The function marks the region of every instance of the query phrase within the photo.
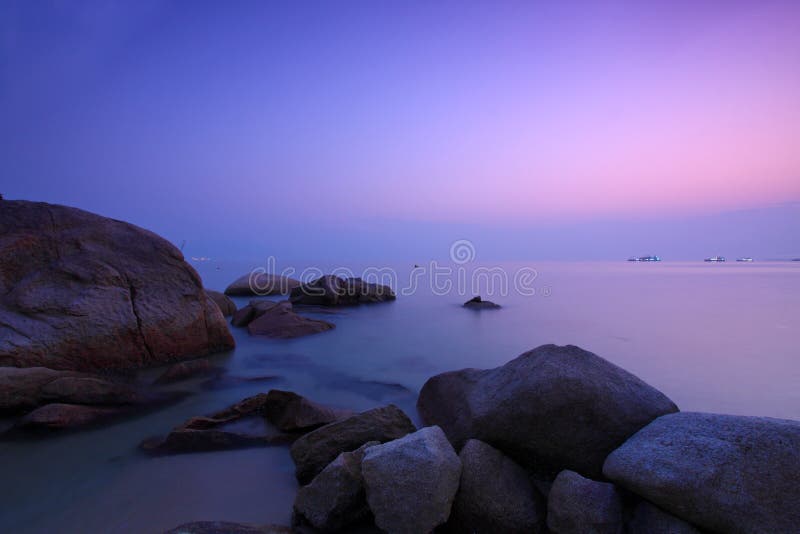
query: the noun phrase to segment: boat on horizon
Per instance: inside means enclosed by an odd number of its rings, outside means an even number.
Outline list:
[[[656,255],[647,255],[649,256],[633,257],[630,258],[626,261],[633,262],[660,262],[661,258]]]
[[[725,257],[721,256],[712,256],[714,257],[707,258],[703,261],[708,262],[724,262],[726,261]]]
[[[739,262],[752,262],[754,261],[752,257],[743,257],[741,258],[737,258],[736,261]]]

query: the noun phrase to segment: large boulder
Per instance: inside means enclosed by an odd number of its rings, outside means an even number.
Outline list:
[[[468,440],[459,455],[462,465],[462,470],[459,489],[457,493],[448,525],[453,532],[471,532],[476,534],[513,533],[537,533],[543,531],[546,511],[545,501],[533,485],[526,471],[519,465],[499,451],[487,444],[477,440]]]
[[[350,525],[366,520],[371,515],[366,500],[361,467],[366,448],[380,444],[376,442],[368,442],[352,452],[343,452],[314,478],[311,483],[299,489],[294,502],[295,522],[302,524],[306,523],[323,532],[337,532]]]
[[[448,520],[454,498],[458,489],[461,471],[461,462],[441,429],[433,425],[396,440],[367,448],[362,464],[362,471],[368,505],[375,518],[375,524],[387,533],[427,533]]]
[[[243,275],[229,285],[224,292],[226,295],[237,296],[252,296],[256,295],[260,296],[289,294],[291,290],[300,285],[300,281],[285,276],[274,274],[261,272],[255,269],[253,272]]]
[[[548,498],[547,523],[549,530],[555,534],[621,534],[623,530],[623,502],[621,494],[613,484],[591,480],[583,477],[576,472],[565,470],[557,476],[550,490]]]
[[[223,293],[216,291],[206,289],[207,294],[214,302],[217,305],[224,317],[232,316],[237,311],[237,307],[233,300]]]
[[[326,275],[317,279],[299,286],[292,290],[290,299],[293,304],[304,305],[329,306],[342,306],[391,301],[396,299],[396,295],[389,286],[366,282],[360,278],[343,278],[333,275]]]
[[[90,404],[101,404],[120,405],[137,403],[145,399],[130,385],[109,379],[73,371],[62,371],[41,367],[18,368],[14,367],[0,367],[0,414],[16,414],[25,412],[47,403]]]
[[[296,466],[296,477],[301,484],[307,484],[342,452],[352,451],[369,441],[385,442],[402,437],[416,430],[413,424],[406,414],[394,405],[389,405],[384,407],[376,408],[321,427],[299,438],[292,446],[290,452]]]
[[[234,343],[221,312],[205,293],[199,276],[173,245],[153,233],[127,223],[103,217],[70,207],[23,201],[3,201],[0,205],[0,344],[0,365],[22,367],[45,366],[53,369],[94,370],[136,368],[231,349]]]
[[[800,422],[765,418],[698,413],[679,413],[660,417],[641,430],[608,456],[603,471],[607,477],[665,510],[704,529],[725,533],[792,532],[797,530],[800,520]]]
[[[457,450],[470,438],[479,439],[503,451],[525,467],[547,476],[553,476],[564,469],[572,469],[588,476],[599,477],[605,457],[632,435],[660,415],[677,411],[676,405],[664,395],[635,376],[592,353],[575,346],[544,345],[528,352],[500,367],[489,370],[468,369],[437,375],[428,380],[422,388],[417,405],[424,422],[441,426]]]

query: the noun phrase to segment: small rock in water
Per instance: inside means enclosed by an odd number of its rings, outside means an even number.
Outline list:
[[[462,463],[439,426],[427,427],[399,439],[368,448],[362,462],[362,471],[368,505],[374,515],[376,525],[387,532],[402,534],[428,533],[448,520],[459,484]]]
[[[620,534],[623,528],[623,505],[621,495],[613,484],[588,479],[572,471],[566,470],[559,473],[552,486],[548,499],[547,524],[551,532],[558,534]]]
[[[501,306],[493,302],[484,300],[479,296],[477,296],[469,300],[464,303],[463,306],[470,309],[497,309],[501,307]]]
[[[297,287],[292,290],[290,299],[293,304],[323,306],[342,306],[392,301],[396,299],[394,291],[388,286],[366,282],[360,278],[340,278],[334,275],[327,275]]]
[[[254,272],[243,275],[233,282],[225,289],[224,294],[234,296],[249,296],[288,295],[292,289],[300,285],[300,281],[284,276],[275,274]]]

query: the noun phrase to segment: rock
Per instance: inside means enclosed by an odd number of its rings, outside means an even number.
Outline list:
[[[536,473],[552,476],[564,469],[571,469],[589,476],[599,477],[605,457],[628,438],[658,416],[678,410],[673,402],[640,379],[594,354],[573,346],[544,345],[526,353],[500,367],[486,371],[469,369],[441,374],[430,378],[422,388],[417,405],[424,422],[441,426],[458,450],[469,437],[489,443]]]
[[[176,363],[171,366],[154,381],[158,384],[165,384],[172,383],[196,377],[205,376],[221,373],[222,370],[211,365],[210,361],[206,359],[199,359]]]
[[[376,441],[366,443],[354,451],[341,453],[313,479],[311,483],[299,489],[294,504],[294,510],[298,520],[306,523],[323,532],[337,532],[347,526],[368,519],[371,514],[367,506],[361,468],[361,464],[366,448],[380,444]]]
[[[621,495],[613,484],[588,479],[572,471],[564,470],[557,476],[551,488],[548,499],[547,524],[551,532],[558,534],[621,534],[623,530],[623,505]]]
[[[345,279],[332,275],[327,275],[292,289],[290,299],[293,304],[319,306],[340,306],[382,302],[396,300],[396,295],[390,287],[366,282],[359,278],[349,278]]]
[[[207,294],[214,302],[218,307],[224,317],[228,317],[232,315],[237,311],[237,307],[233,300],[223,293],[216,291],[206,289]]]
[[[362,462],[362,471],[368,505],[374,515],[376,525],[388,533],[427,533],[448,520],[459,483],[461,472],[461,462],[441,429],[433,425],[398,439],[368,448]]]
[[[293,529],[279,525],[263,525],[263,526],[223,521],[197,521],[199,522],[186,523],[168,531],[164,534],[291,534]]]
[[[270,337],[270,338],[287,339],[323,332],[333,329],[335,325],[325,321],[307,318],[295,313],[290,306],[276,305],[261,313],[256,311],[255,317],[247,326],[250,335]]]
[[[497,309],[502,307],[494,302],[482,300],[481,296],[477,296],[463,303],[464,307],[477,310],[482,309]]]
[[[60,370],[101,370],[137,368],[230,349],[235,344],[219,310],[206,295],[199,276],[172,244],[152,233],[132,225],[69,207],[24,201],[7,201],[0,204],[0,256],[3,266],[0,279],[0,365],[20,367],[42,366]]]
[[[531,482],[526,471],[512,460],[493,447],[478,440],[468,440],[459,455],[462,465],[460,485],[456,495],[448,525],[451,532],[469,532],[477,534],[511,533],[537,533],[543,531],[546,510],[545,501]]]
[[[52,430],[72,428],[76,428],[96,423],[118,414],[119,409],[94,407],[90,406],[59,403],[53,403],[38,408],[25,416],[17,423],[17,427],[29,430]]]
[[[280,430],[286,432],[307,432],[321,426],[355,415],[352,411],[333,408],[316,403],[293,392],[277,390],[270,390],[267,395],[264,410],[265,417]]]
[[[682,520],[660,509],[647,501],[640,501],[635,507],[632,518],[628,524],[626,532],[629,534],[702,534],[702,532],[689,523]]]
[[[369,441],[384,442],[399,438],[415,431],[415,427],[407,415],[394,405],[389,405],[384,407],[376,408],[321,427],[299,438],[292,446],[290,452],[296,466],[296,477],[301,484],[307,484],[342,452],[352,451]]]
[[[232,449],[248,447],[287,444],[296,440],[300,433],[345,416],[349,413],[315,403],[291,392],[273,390],[268,393],[252,396],[209,416],[193,417],[174,429],[165,438],[148,438],[139,445],[145,451],[152,454],[173,454],[189,452]]]
[[[70,371],[60,371],[42,367],[17,368],[13,367],[0,367],[0,414],[18,414],[48,403],[91,404],[107,404],[116,405],[137,403],[143,400],[131,386],[92,375]]]
[[[776,419],[699,413],[679,413],[660,417],[641,430],[608,456],[603,471],[608,478],[653,503],[662,509],[702,528],[717,532],[743,533],[796,531],[800,522],[800,432],[800,422]]]
[[[296,287],[300,285],[300,281],[284,276],[275,274],[263,273],[255,270],[251,273],[245,274],[230,284],[224,291],[225,295],[238,296],[249,296],[256,295],[260,296],[277,295],[287,295]]]

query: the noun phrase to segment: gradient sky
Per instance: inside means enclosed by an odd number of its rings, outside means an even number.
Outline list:
[[[148,227],[177,243],[187,240],[187,255],[252,258],[266,255],[343,260],[445,256],[451,240],[474,239],[482,259],[595,259],[651,253],[682,259],[713,254],[800,257],[800,1],[534,2],[375,2],[23,1],[0,1],[0,191],[8,198],[36,199],[72,205]]]

